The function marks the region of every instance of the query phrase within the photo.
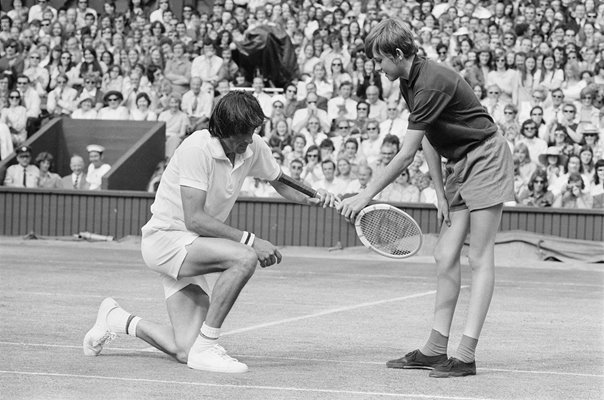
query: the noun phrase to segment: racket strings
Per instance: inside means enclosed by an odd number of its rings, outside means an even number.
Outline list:
[[[404,215],[392,210],[377,209],[366,213],[361,218],[360,223],[361,229],[366,239],[376,248],[384,252],[394,255],[405,255],[416,251],[421,244],[421,231],[418,230],[417,225]]]

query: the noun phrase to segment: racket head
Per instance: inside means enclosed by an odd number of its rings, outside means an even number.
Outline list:
[[[360,211],[355,220],[355,229],[359,238],[364,245],[379,254],[390,258],[401,259],[413,256],[419,251],[423,243],[423,235],[419,226],[415,220],[409,215],[403,211],[389,204],[373,204]]]

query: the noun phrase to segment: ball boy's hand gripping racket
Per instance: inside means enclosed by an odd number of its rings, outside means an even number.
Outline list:
[[[364,245],[374,251],[384,256],[399,259],[410,257],[418,252],[423,242],[423,237],[420,227],[414,219],[403,211],[391,205],[378,203],[367,206],[359,212],[355,220],[355,229],[359,238]],[[281,174],[277,180],[282,183],[310,197],[317,197],[316,190],[294,180],[285,174]]]

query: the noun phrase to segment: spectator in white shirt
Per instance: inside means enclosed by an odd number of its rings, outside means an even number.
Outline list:
[[[68,86],[68,79],[67,75],[60,75],[57,79],[57,87],[48,94],[47,105],[47,109],[50,114],[57,116],[70,116],[77,107],[76,98],[78,94],[76,90]]]
[[[78,108],[74,110],[71,116],[72,119],[97,119],[97,111],[93,107],[94,100],[90,97],[83,97],[85,98],[80,98]]]
[[[379,89],[376,85],[372,85],[367,87],[366,92],[366,96],[367,102],[370,106],[369,118],[373,118],[378,120],[379,122],[383,122],[388,118],[387,113],[387,106],[385,101],[379,99]]]
[[[210,39],[206,39],[203,43],[203,54],[194,59],[191,66],[191,77],[200,77],[205,85],[211,85],[213,88],[218,79],[218,74],[223,63],[223,59],[216,55],[216,50],[213,43]]]
[[[190,90],[185,93],[182,98],[182,110],[188,115],[190,123],[189,131],[192,132],[202,129],[207,128],[208,123],[212,110],[214,99],[213,92],[202,90],[202,80],[198,77],[192,77],[190,83]]]
[[[255,76],[252,81],[253,95],[258,101],[264,113],[268,117],[272,116],[273,111],[273,102],[271,96],[264,92],[264,88],[265,86],[263,77],[259,76]]]
[[[338,91],[339,95],[329,100],[328,101],[327,110],[330,123],[337,119],[345,119],[352,120],[356,118],[356,108],[357,102],[351,98],[353,88],[351,81],[345,81],[340,84]]]

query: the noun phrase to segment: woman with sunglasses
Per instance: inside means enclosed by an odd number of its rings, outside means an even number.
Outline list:
[[[67,51],[63,51],[60,56],[59,63],[55,68],[51,64],[50,71],[50,79],[49,90],[56,88],[59,75],[66,75],[71,83],[78,78],[79,72],[79,68],[76,67],[72,60],[72,55]]]
[[[123,100],[123,96],[121,92],[113,90],[106,92],[104,99],[106,106],[100,109],[98,113],[98,119],[105,120],[129,120],[130,118],[129,111],[126,107],[122,105]]]
[[[17,90],[11,90],[8,97],[9,105],[8,107],[4,108],[0,111],[0,122],[1,122],[7,125],[11,133],[14,148],[20,147],[27,139],[27,134],[26,127],[27,119],[26,108],[21,103],[21,93]]]
[[[523,143],[527,146],[530,156],[530,160],[538,160],[539,155],[543,154],[547,149],[547,143],[542,139],[537,136],[537,132],[538,128],[537,123],[532,119],[528,119],[522,123],[520,132],[521,134],[516,143],[517,146],[519,143]]]
[[[552,192],[548,190],[548,177],[546,172],[541,169],[537,169],[530,178],[527,188],[528,189],[519,195],[519,203],[524,206],[541,207],[551,207],[554,202],[554,196]]]

